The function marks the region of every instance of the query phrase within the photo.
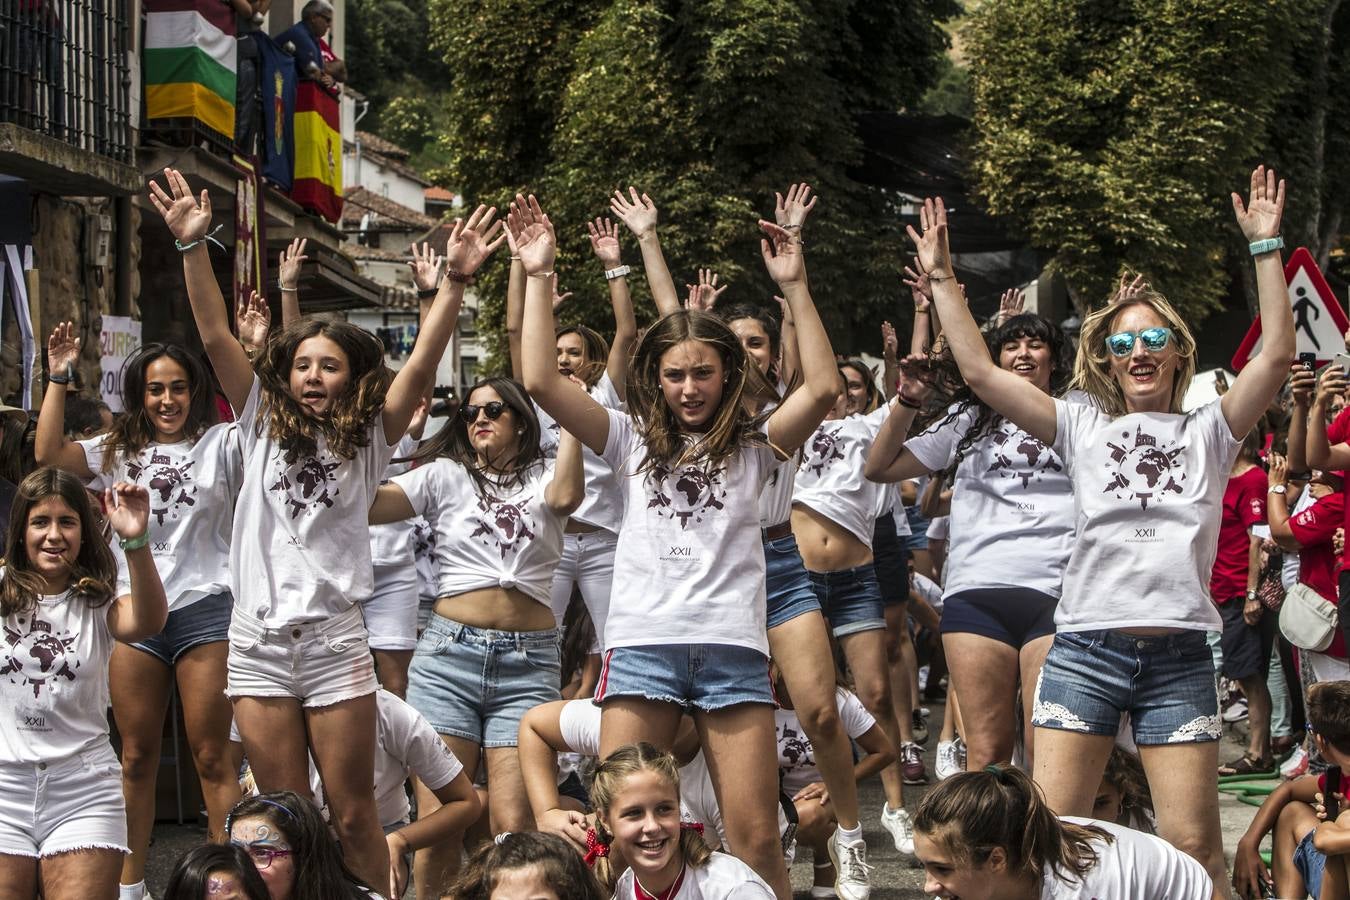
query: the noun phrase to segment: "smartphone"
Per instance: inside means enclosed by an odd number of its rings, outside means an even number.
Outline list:
[[[1323,803],[1327,816],[1327,821],[1334,822],[1339,814],[1339,802],[1335,796],[1341,792],[1341,769],[1337,766],[1332,766],[1326,770],[1325,789]]]
[[[1333,364],[1338,366],[1347,377],[1350,377],[1350,355],[1343,353],[1337,353],[1333,359]]]
[[[1300,353],[1297,357],[1303,368],[1310,371],[1316,368],[1316,353]]]

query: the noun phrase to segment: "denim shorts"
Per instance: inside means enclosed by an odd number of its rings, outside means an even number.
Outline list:
[[[180,656],[200,645],[227,640],[234,600],[228,591],[203,597],[182,608],[169,612],[163,631],[141,642],[134,642],[131,646],[155,657],[168,666],[174,666]]]
[[[325,620],[268,628],[259,620],[238,609],[234,611],[229,632],[229,650],[226,693],[230,697],[295,698],[307,708],[322,707],[375,693],[378,687],[360,604],[355,604],[347,610]]]
[[[361,604],[369,636],[369,647],[378,650],[413,650],[417,642],[417,626],[420,580],[415,566],[401,564],[373,566],[374,591],[371,596]]]
[[[606,651],[594,699],[596,705],[617,697],[637,697],[676,704],[689,711],[711,712],[744,703],[775,704],[767,658],[757,650],[736,645],[700,643],[692,644],[617,647]]]
[[[790,533],[778,539],[763,542],[766,565],[766,578],[767,628],[771,629],[799,616],[821,608],[801,558],[795,536]]]
[[[1293,854],[1293,863],[1303,880],[1306,892],[1310,896],[1316,898],[1322,894],[1320,890],[1326,863],[1326,855],[1315,847],[1313,841],[1315,829],[1309,831],[1299,842]]]
[[[1122,713],[1129,712],[1136,744],[1151,745],[1217,741],[1221,735],[1214,667],[1205,632],[1191,631],[1159,636],[1144,636],[1102,630],[1057,633],[1038,680],[1033,715],[1033,726],[1101,735],[1117,735]]]
[[[873,564],[869,563],[852,569],[826,573],[808,572],[812,587],[834,635],[839,637],[870,630],[882,630],[886,628],[884,605]]]
[[[905,507],[906,517],[911,529],[911,534],[903,538],[904,545],[909,551],[926,550],[928,546],[928,539],[927,532],[930,521],[922,515],[917,502],[913,505]]]
[[[1019,650],[1032,641],[1055,633],[1054,616],[1058,601],[1053,597],[1030,588],[983,588],[960,591],[944,599],[940,627],[941,633],[971,633],[999,641]]]
[[[884,604],[889,606],[907,602],[909,598],[908,550],[896,532],[895,519],[889,512],[875,519],[873,537],[874,569]]]
[[[0,854],[37,858],[80,849],[97,848],[128,852],[126,819],[120,764],[106,736],[95,746],[65,758],[37,763],[0,763]]]
[[[409,668],[407,702],[425,717],[437,733],[469,740],[484,748],[516,747],[520,720],[533,707],[561,699],[560,633],[556,628],[539,631],[513,632],[476,628],[433,614],[419,641]]]

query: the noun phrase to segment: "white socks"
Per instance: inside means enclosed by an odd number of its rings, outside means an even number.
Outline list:
[[[841,842],[850,843],[863,839],[863,834],[860,822],[858,825],[851,829],[845,829],[841,826],[837,826],[837,837]]]
[[[144,880],[135,884],[119,884],[119,900],[144,900],[146,887]]]

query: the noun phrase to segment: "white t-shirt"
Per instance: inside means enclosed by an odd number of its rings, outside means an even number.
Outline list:
[[[231,543],[230,566],[236,607],[273,628],[332,617],[369,598],[374,590],[370,555],[368,513],[381,477],[395,450],[385,439],[382,418],[377,413],[368,429],[366,446],[358,449],[352,460],[333,455],[320,437],[316,453],[287,464],[284,452],[268,433],[260,381],[255,377],[238,422],[244,457],[244,479],[236,509]],[[260,435],[254,424],[262,424]]]
[[[748,647],[768,656],[766,631],[765,564],[759,525],[758,496],[778,460],[769,446],[743,446],[724,467],[709,471],[705,466],[689,466],[673,471],[662,465],[638,475],[647,451],[629,415],[609,409],[609,435],[603,455],[619,477],[626,505],[616,551],[611,603],[603,646],[608,647],[709,643]]]
[[[926,535],[931,540],[948,541],[950,533],[950,516],[938,516],[930,520]],[[955,492],[953,492],[953,501],[955,497]]]
[[[915,572],[913,576],[912,585],[917,594],[937,612],[941,613],[943,606],[943,591],[941,586],[921,573]]]
[[[112,602],[93,609],[87,599],[67,593],[39,597],[35,608],[3,618],[4,641],[0,645],[0,762],[29,764],[59,760],[109,741],[107,712],[109,701],[108,663],[114,642],[106,620]]]
[[[396,522],[369,526],[371,559],[374,566],[406,566],[414,564],[414,518]],[[406,434],[396,446],[393,456],[397,460],[410,456],[417,450],[418,441]],[[413,466],[406,462],[398,463],[390,462],[383,474],[382,483],[386,483],[395,476],[409,470]]]
[[[867,480],[863,473],[866,457],[890,407],[883,405],[872,413],[823,422],[804,446],[802,461],[797,475],[793,503],[803,505],[828,518],[850,532],[868,548],[872,547],[875,520],[880,514],[883,494],[889,493],[888,486]]]
[[[434,552],[439,596],[452,596],[488,587],[515,588],[548,606],[553,572],[561,555],[565,518],[552,511],[543,496],[554,475],[553,461],[541,461],[522,477],[521,485],[510,490],[495,490],[487,497],[479,496],[472,475],[459,463],[440,457],[390,480],[402,490],[417,514],[426,518],[436,533]]]
[[[795,710],[779,708],[775,712],[775,720],[778,754],[778,763],[783,791],[790,797],[807,785],[820,781],[821,777],[815,762],[812,742],[803,729]],[[857,740],[875,725],[876,721],[852,692],[836,687],[836,705],[845,731],[851,740]]]
[[[891,508],[891,514],[895,524],[897,537],[907,537],[913,533],[909,520],[907,510],[903,500],[902,487],[903,481],[890,485],[894,492],[894,498]],[[916,505],[921,498],[921,494],[916,494]]]
[[[747,865],[735,857],[715,851],[708,861],[701,867],[686,867],[678,888],[667,900],[773,900],[775,895],[766,883]],[[616,883],[614,900],[643,900],[651,895],[638,893],[635,874],[631,868],[624,871]]]
[[[187,440],[169,444],[151,443],[130,460],[119,457],[109,472],[103,470],[107,434],[76,442],[83,448],[87,465],[94,474],[87,486],[99,492],[122,480],[147,488],[150,497],[149,544],[171,611],[182,609],[202,598],[229,590],[230,540],[235,501],[242,481],[242,452],[238,427],[230,422],[207,428],[195,442]],[[114,538],[112,545],[120,566],[116,595],[130,593],[129,576],[119,542]]]
[[[612,467],[589,448],[583,445],[582,458],[585,492],[584,499],[570,517],[580,522],[617,533],[623,516],[623,496]],[[546,458],[556,459],[561,433],[560,425],[546,412],[536,404],[534,408],[540,424],[540,446]],[[588,392],[599,405],[612,410],[621,410],[624,406],[607,371]]]
[[[1200,863],[1160,838],[1108,822],[1078,817],[1061,817],[1062,822],[1094,826],[1110,833],[1114,839],[1110,842],[1095,840],[1091,842],[1098,858],[1096,864],[1079,879],[1058,871],[1047,873],[1042,881],[1041,900],[1074,900],[1094,898],[1155,898],[1169,900],[1212,900],[1214,888],[1211,878]]]
[[[409,520],[413,523],[412,540],[415,564],[417,570],[419,587],[419,599],[423,601],[434,601],[437,597],[437,582],[434,552],[436,541],[436,532],[422,516],[416,516]]]
[[[1208,589],[1216,552],[1222,501],[1231,467],[1239,448],[1216,400],[1186,414],[1134,413],[1113,419],[1092,405],[1056,399],[1057,433],[1054,449],[1067,466],[1074,485],[1077,534],[1065,574],[1063,593],[1055,614],[1058,631],[1159,627],[1220,631],[1223,625]]]
[[[944,598],[965,590],[1023,586],[1058,599],[1074,536],[1074,497],[1066,468],[1053,450],[1006,419],[967,449],[958,467],[950,514],[953,537],[949,545],[950,576],[944,586]],[[977,409],[969,408],[906,441],[905,447],[930,471],[942,471],[954,462],[958,445],[977,419]]]
[[[759,498],[760,528],[768,528],[790,522],[792,501],[794,492],[797,469],[801,455],[799,450],[788,459],[778,463],[772,470]]]

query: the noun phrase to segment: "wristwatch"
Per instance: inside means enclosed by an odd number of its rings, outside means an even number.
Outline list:
[[[1287,484],[1282,483],[1275,485],[1269,487],[1268,492],[1283,495],[1287,493]]]
[[[1246,599],[1249,601],[1255,601],[1258,597],[1258,592],[1254,590],[1248,590],[1246,593]]]
[[[613,269],[609,269],[604,272],[606,280],[613,280],[617,278],[627,276],[631,271],[631,267],[627,265],[621,265]]]

